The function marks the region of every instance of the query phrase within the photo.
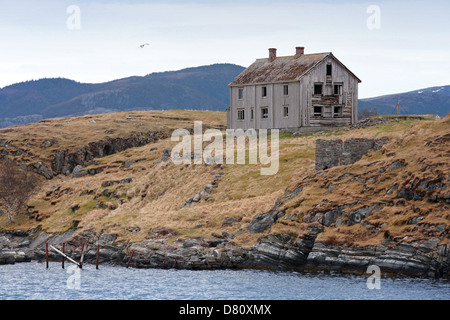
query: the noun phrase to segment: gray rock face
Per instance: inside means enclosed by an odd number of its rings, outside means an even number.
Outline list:
[[[131,266],[138,268],[218,269],[241,268],[266,268],[279,270],[294,269],[332,270],[350,272],[366,272],[368,265],[377,265],[383,273],[400,273],[417,276],[450,278],[450,245],[439,245],[440,238],[408,242],[398,242],[387,239],[381,246],[351,247],[329,244],[317,241],[318,234],[324,231],[324,227],[318,222],[308,226],[308,232],[299,238],[282,234],[261,236],[256,245],[246,248],[237,246],[231,242],[232,236],[225,233],[221,236],[209,239],[200,237],[177,241],[173,244],[165,244],[165,237],[170,237],[177,234],[175,230],[160,228],[148,231],[132,227],[129,232],[147,232],[153,238],[136,243],[118,242],[117,235],[88,232],[78,234],[74,231],[54,235],[39,231],[3,231],[0,235],[0,264],[24,262],[33,259],[45,259],[45,241],[59,248],[65,242],[65,252],[76,260],[80,260],[80,250],[82,243],[86,245],[84,261],[94,263],[96,258],[97,244],[100,244],[99,258],[101,263],[116,263],[124,266],[128,264],[132,252]],[[340,212],[329,212],[321,217],[323,225],[332,221]],[[375,208],[366,207],[359,209],[360,215],[369,214]],[[56,253],[50,250],[50,258],[59,261],[61,257]],[[239,222],[240,218],[230,217],[224,221],[231,223]]]
[[[108,138],[104,140],[89,143],[87,146],[80,147],[75,149],[59,150],[51,162],[51,169],[57,174],[71,174],[76,166],[86,166],[92,162],[97,157],[102,157],[126,150],[130,148],[143,146],[150,143],[166,138],[171,136],[169,130],[159,130],[157,131],[150,131],[147,133],[138,133],[126,138]],[[126,165],[130,166],[131,162]],[[92,172],[94,175],[96,172]]]
[[[281,198],[277,200],[273,208],[269,211],[265,213],[261,213],[256,215],[250,223],[246,229],[252,233],[260,233],[265,231],[271,227],[278,219],[284,216],[285,212],[280,207],[284,200],[288,200],[298,195],[307,185],[303,185],[295,189],[291,192],[286,192]]]
[[[433,239],[426,241],[418,241],[410,243],[390,244],[386,246],[355,247],[347,248],[339,246],[328,246],[323,243],[316,242],[307,258],[307,267],[323,269],[330,269],[340,271],[359,270],[363,270],[370,265],[376,265],[380,268],[382,272],[391,273],[401,273],[411,275],[416,275],[434,277],[450,277],[449,262],[448,246],[441,246],[437,247],[438,239]]]
[[[254,247],[252,247],[251,256],[247,264],[262,267],[281,269],[287,269],[299,267],[305,265],[307,260],[308,255],[312,248],[317,234],[312,233],[302,238],[297,239],[284,235],[270,235],[266,237],[262,237]]]
[[[83,176],[87,175],[87,172],[82,170],[84,169],[84,167],[80,165],[78,165],[73,169],[72,176],[74,178],[79,178]]]

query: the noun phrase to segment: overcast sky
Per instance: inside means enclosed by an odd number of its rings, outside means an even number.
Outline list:
[[[340,1],[298,1],[237,0],[227,1],[205,0],[180,1],[38,0],[0,0],[0,87],[23,81],[47,77],[63,77],[82,82],[101,82],[131,76],[217,63],[233,63],[248,67],[255,59],[267,56],[269,47],[276,47],[280,56],[294,54],[296,46],[305,46],[305,53],[331,52],[361,79],[360,98],[407,91],[433,86],[450,85],[450,16],[450,1]],[[144,42],[150,45],[139,48]]]

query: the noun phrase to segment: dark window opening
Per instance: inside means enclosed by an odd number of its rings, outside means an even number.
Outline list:
[[[267,106],[266,108],[262,108],[261,111],[262,111],[261,115],[263,119],[267,119],[269,114]]]
[[[326,74],[327,76],[331,76],[332,74],[332,66],[331,64],[327,64],[326,69]]]
[[[267,87],[263,86],[265,87],[262,87],[262,97],[266,97],[267,95]]]
[[[283,93],[284,95],[288,95],[288,85],[284,85],[283,88]]]
[[[289,115],[289,108],[288,106],[284,106],[283,111],[283,115],[286,119]]]
[[[254,109],[251,109],[250,112],[250,119],[253,120],[254,118]]]
[[[334,95],[342,95],[343,93],[343,85],[334,85]]]
[[[334,107],[334,110],[333,117],[341,117],[342,115],[342,107]]]
[[[322,107],[320,106],[314,106],[314,116],[317,117],[321,117],[322,115]]]
[[[321,84],[315,84],[314,87],[314,95],[321,95],[322,93],[323,85]]]

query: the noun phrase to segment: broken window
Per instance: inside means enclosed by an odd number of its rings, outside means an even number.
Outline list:
[[[314,95],[321,95],[322,93],[323,88],[323,84],[316,83],[315,85],[314,83]]]
[[[238,110],[238,120],[244,120],[245,116],[245,110],[241,109],[243,110]]]
[[[269,107],[265,107],[261,108],[261,115],[262,119],[267,119],[269,115],[268,108]]]
[[[288,106],[284,106],[283,109],[283,115],[286,119],[289,115],[289,108]]]
[[[343,85],[341,84],[335,84],[334,87],[334,95],[342,95],[343,93]]]
[[[266,97],[267,95],[267,88],[268,87],[264,86],[262,88],[262,97]]]
[[[331,76],[332,74],[332,66],[331,64],[327,64],[326,69],[326,74],[327,76]]]
[[[317,117],[322,117],[322,111],[323,107],[321,106],[314,106],[314,116]]]
[[[289,94],[288,89],[289,88],[288,85],[284,85],[283,88],[283,94],[286,96]]]
[[[254,110],[252,107],[250,110],[250,119],[253,120],[254,118]]]
[[[342,117],[342,107],[340,106],[335,106],[334,108],[333,117]]]

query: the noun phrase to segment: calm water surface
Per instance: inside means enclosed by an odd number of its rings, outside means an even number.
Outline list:
[[[148,300],[163,299],[178,300],[199,299],[230,300],[296,300],[319,299],[384,299],[433,300],[450,299],[450,281],[401,277],[391,278],[381,277],[381,289],[368,290],[367,280],[370,275],[362,276],[288,272],[281,272],[246,270],[200,271],[178,270],[137,269],[103,265],[97,271],[94,265],[86,265],[80,270],[66,262],[66,269],[62,269],[60,263],[50,263],[50,269],[45,269],[45,263],[31,262],[12,265],[0,266],[0,300],[12,299],[17,300],[61,300],[110,300]]]

